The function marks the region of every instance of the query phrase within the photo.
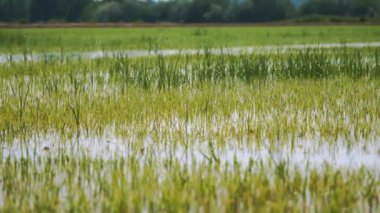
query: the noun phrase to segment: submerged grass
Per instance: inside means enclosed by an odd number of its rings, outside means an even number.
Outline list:
[[[223,212],[250,211],[260,212],[275,211],[313,211],[320,212],[348,211],[357,210],[371,212],[377,212],[379,203],[378,190],[378,178],[362,170],[351,172],[334,170],[327,167],[324,171],[310,170],[305,177],[296,171],[290,176],[286,169],[286,164],[280,164],[272,168],[263,166],[256,170],[249,169],[240,170],[237,164],[235,169],[230,171],[219,169],[217,165],[206,163],[182,167],[175,161],[167,162],[165,167],[156,168],[157,162],[143,161],[137,157],[131,156],[126,159],[121,158],[113,161],[82,159],[78,160],[74,157],[62,155],[58,157],[49,157],[42,160],[43,166],[36,166],[36,162],[29,159],[16,160],[6,160],[3,164],[1,172],[4,179],[3,183],[4,211],[105,211],[136,212],[147,211],[151,212],[162,211],[174,212],[183,211],[219,211]],[[274,175],[267,175],[273,171]]]
[[[270,152],[280,149],[293,141],[308,140],[318,144],[327,143],[339,150],[338,140],[347,145],[365,145],[378,142],[380,134],[380,73],[379,48],[356,49],[342,48],[332,50],[318,49],[295,50],[285,53],[242,54],[238,56],[229,54],[215,55],[208,53],[194,56],[150,57],[133,59],[120,56],[102,59],[73,61],[67,60],[50,60],[39,62],[9,63],[0,65],[0,134],[2,163],[0,169],[0,207],[5,211],[164,211],[172,212],[185,211],[263,211],[322,211],[358,211],[377,212],[380,207],[379,171],[363,167],[356,169],[335,167],[327,162],[319,167],[311,166],[302,169],[285,161],[278,161],[274,158],[266,161],[256,160],[254,151],[247,165],[243,165],[235,155],[233,162],[226,162],[221,153],[229,147],[269,146]],[[85,153],[80,147],[83,138],[103,137],[120,138],[131,147],[127,156],[108,159],[100,156],[95,157]],[[40,151],[35,140],[53,134],[58,136],[52,144],[74,143],[72,150],[59,149],[58,153],[53,152],[53,146]],[[206,144],[207,150],[200,152],[201,160],[181,161],[175,152],[179,149],[187,150],[201,144]],[[26,154],[8,152],[15,143],[33,151]],[[157,148],[164,146],[165,154]]]
[[[62,135],[83,130],[92,133],[106,126],[116,125],[117,132],[128,131],[135,123],[147,125],[156,122],[162,123],[169,119],[178,119],[178,122],[203,122],[211,124],[213,119],[220,119],[215,125],[222,129],[234,113],[240,118],[236,120],[240,128],[235,128],[237,132],[246,131],[248,125],[255,132],[266,138],[271,137],[306,135],[310,133],[325,136],[353,135],[357,137],[368,136],[378,131],[376,127],[379,121],[378,106],[380,66],[378,58],[378,49],[371,49],[366,54],[359,51],[339,50],[330,51],[309,49],[286,54],[242,55],[238,56],[226,55],[216,56],[208,54],[201,56],[176,56],[168,59],[161,56],[156,58],[130,59],[123,57],[101,60],[74,62],[63,62],[7,64],[2,66],[3,80],[0,85],[1,89],[2,104],[0,128],[4,137],[17,138],[20,134],[32,135],[36,132],[60,131]],[[217,133],[224,136],[228,135],[225,130]]]

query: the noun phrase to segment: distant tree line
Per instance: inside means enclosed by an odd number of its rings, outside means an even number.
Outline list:
[[[194,23],[211,22],[215,23],[222,22],[237,22],[241,23],[248,22],[267,22],[317,14],[322,15],[342,16],[375,17],[380,16],[380,0],[265,0],[169,0],[165,1],[143,0],[0,0],[0,22],[16,22],[27,23],[57,21],[64,22],[165,22]],[[296,2],[304,2],[300,5]]]
[[[300,15],[318,14],[323,15],[346,16],[351,16],[374,17],[380,15],[380,0],[311,0],[301,6]]]

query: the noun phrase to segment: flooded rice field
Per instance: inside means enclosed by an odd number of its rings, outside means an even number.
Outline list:
[[[343,211],[378,212],[380,207],[380,51],[374,43],[371,48],[363,44],[350,44],[345,48],[304,48],[294,46],[291,52],[270,52],[231,54],[216,54],[206,50],[201,54],[161,54],[138,58],[122,56],[101,58],[89,57],[85,60],[50,60],[0,64],[0,96],[0,211],[27,211],[156,212],[211,212],[215,211],[230,212],[281,212],[285,211],[330,212]]]

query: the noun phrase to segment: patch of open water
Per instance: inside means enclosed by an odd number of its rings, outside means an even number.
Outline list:
[[[270,45],[266,46],[246,47],[217,48],[207,49],[209,50],[197,49],[168,49],[152,51],[148,50],[138,50],[116,51],[100,51],[78,52],[60,53],[58,52],[42,53],[14,54],[4,54],[0,55],[0,64],[11,62],[36,61],[47,60],[65,60],[94,59],[99,58],[123,56],[134,57],[156,56],[159,55],[167,56],[183,54],[181,55],[192,55],[209,53],[214,55],[225,54],[238,55],[244,53],[249,54],[276,51],[285,52],[296,49],[313,48],[337,48],[342,47],[355,48],[380,47],[380,42],[362,42],[358,43],[336,43],[314,44],[300,44],[292,45],[274,46]]]
[[[272,143],[268,141],[257,142],[251,141],[249,137],[244,138],[244,143],[232,139],[223,146],[219,146],[216,141],[212,142],[197,140],[184,144],[177,142],[169,142],[155,141],[148,135],[143,142],[136,142],[136,139],[131,138],[101,137],[81,137],[65,141],[55,134],[45,136],[33,137],[29,142],[15,141],[8,144],[4,144],[1,149],[3,160],[9,157],[17,159],[23,158],[36,158],[50,156],[57,156],[64,154],[78,158],[84,157],[94,159],[100,159],[111,160],[121,158],[127,158],[133,155],[143,162],[148,159],[152,159],[156,162],[163,162],[167,160],[176,160],[182,165],[187,165],[219,161],[222,166],[233,167],[236,162],[243,168],[248,167],[251,162],[259,162],[265,165],[275,165],[279,163],[285,163],[290,169],[295,168],[305,172],[311,169],[322,169],[326,166],[338,169],[356,170],[363,168],[376,172],[380,172],[380,138],[371,141],[366,140],[355,142],[348,142],[343,137],[333,142],[322,141],[317,139],[297,139],[292,142],[284,142]]]

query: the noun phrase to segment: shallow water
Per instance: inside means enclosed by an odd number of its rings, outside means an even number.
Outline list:
[[[47,60],[45,61],[56,60],[65,60],[94,59],[99,58],[124,56],[133,57],[140,57],[161,55],[166,56],[183,54],[184,55],[192,55],[209,53],[214,55],[225,54],[238,55],[242,53],[246,53],[248,54],[266,52],[277,51],[275,52],[281,51],[285,52],[291,50],[309,48],[337,48],[342,47],[357,48],[376,47],[380,47],[380,42],[369,42],[367,43],[363,42],[361,43],[335,43],[317,44],[313,44],[273,46],[242,47],[220,48],[207,49],[207,51],[199,49],[187,49],[183,50],[179,49],[169,49],[153,51],[147,50],[138,50],[116,51],[97,51],[81,52],[61,53],[57,52],[45,53],[11,54],[5,55],[0,55],[0,64],[11,62],[36,61]]]
[[[326,166],[337,169],[356,170],[363,168],[372,171],[376,173],[380,172],[380,138],[349,143],[345,139],[341,138],[333,142],[322,141],[317,139],[298,139],[292,142],[270,143],[269,141],[255,142],[249,143],[250,137],[242,139],[247,141],[244,143],[240,143],[236,140],[232,139],[223,146],[218,146],[213,141],[211,147],[208,142],[197,140],[187,145],[173,142],[165,142],[155,141],[148,135],[143,143],[136,143],[133,138],[118,138],[110,136],[96,137],[81,137],[68,140],[61,139],[58,135],[52,134],[42,137],[34,137],[29,141],[15,141],[4,145],[1,149],[3,160],[7,158],[15,159],[26,158],[36,159],[51,156],[58,156],[63,154],[79,158],[84,157],[92,159],[101,159],[110,160],[120,158],[127,158],[133,155],[139,159],[142,164],[146,159],[151,159],[159,165],[163,162],[169,160],[177,160],[182,166],[187,165],[214,162],[219,161],[220,165],[233,168],[237,162],[240,168],[247,168],[250,163],[254,162],[270,166],[286,163],[289,169],[297,169],[300,171],[306,172],[312,169],[322,169]],[[212,157],[214,151],[215,158]]]

